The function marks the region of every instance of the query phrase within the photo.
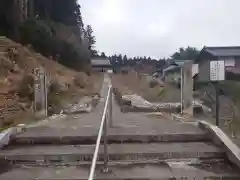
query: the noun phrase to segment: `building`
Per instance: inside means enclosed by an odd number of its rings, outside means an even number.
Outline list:
[[[94,71],[99,71],[104,72],[108,70],[112,70],[112,65],[109,58],[107,57],[95,57],[91,59],[91,64]]]
[[[201,80],[204,81],[209,80],[210,68],[210,61],[212,61],[223,60],[225,64],[226,75],[228,73],[239,74],[240,76],[240,46],[229,46],[227,47],[204,47],[195,61],[195,63],[199,65],[199,77],[198,77],[201,82]]]
[[[174,60],[167,68],[163,69],[162,78],[163,79],[166,81],[170,82],[173,81],[177,82],[181,75],[180,74],[182,66],[183,65],[176,63]]]
[[[156,71],[158,73],[158,77],[161,77],[161,79],[169,82],[174,81],[178,81],[181,76],[181,69],[186,61],[189,61],[187,60],[171,60],[167,65],[162,68],[164,69],[160,69]]]

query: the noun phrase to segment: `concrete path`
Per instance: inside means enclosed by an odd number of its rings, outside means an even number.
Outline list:
[[[239,169],[225,160],[226,154],[224,149],[210,142],[206,132],[201,131],[198,127],[193,124],[189,124],[183,123],[162,117],[158,118],[142,113],[122,113],[113,99],[113,123],[114,127],[108,129],[108,145],[109,173],[102,173],[102,166],[104,154],[102,143],[100,146],[95,174],[95,179],[102,180],[127,180],[131,179],[140,180],[151,180],[156,179],[160,180],[175,179],[240,179]],[[88,114],[70,115],[60,119],[56,119],[30,128],[14,137],[10,145],[0,152],[0,161],[1,167],[0,179],[13,180],[18,180],[27,179],[32,180],[36,179],[43,180],[87,180],[94,151],[99,127],[110,80],[106,74],[101,93],[102,99],[94,111]]]
[[[198,163],[176,163],[166,162],[168,163],[146,164],[141,164],[122,166],[124,165],[114,166],[110,166],[111,172],[103,174],[102,171],[102,167],[98,166],[95,174],[94,179],[99,180],[137,180],[189,180],[224,179],[239,180],[239,175],[236,170],[224,165],[224,163],[211,163],[211,166],[207,163],[203,165]],[[11,172],[7,172],[0,176],[1,179],[6,180],[22,180],[23,178],[29,180],[87,180],[89,173],[89,166],[65,167],[66,166],[52,167],[31,167],[21,166],[19,167],[15,167]]]
[[[124,128],[134,128],[135,132],[139,131],[143,133],[155,132],[156,133],[191,133],[191,132],[198,133],[202,132],[198,127],[191,124],[183,124],[180,122],[170,120],[164,117],[158,118],[151,117],[145,113],[122,113],[120,110],[113,97],[113,127],[111,131],[112,132],[116,131],[117,132],[125,131]],[[73,115],[67,115],[66,117],[39,124],[38,126],[27,129],[25,133],[28,133],[29,136],[33,135],[33,137],[36,132],[38,135],[46,133],[51,133],[51,131],[60,131],[65,132],[62,134],[70,134],[77,131],[81,134],[85,134],[88,128],[92,129],[87,133],[92,132],[95,136],[99,127],[104,107],[106,96],[107,98],[107,92],[109,84],[111,83],[108,75],[105,75],[101,93],[100,92],[101,97],[100,101],[96,108],[90,113],[81,114]]]
[[[99,127],[104,107],[105,100],[107,96],[107,92],[110,81],[107,75],[105,75],[102,87],[100,94],[100,101],[99,103],[94,110],[90,113],[85,113],[70,115],[65,116],[65,118],[57,119],[47,122],[41,124],[36,127],[33,128],[35,129],[46,129],[50,128],[59,129],[63,129],[71,131],[72,129],[87,128],[97,128]]]

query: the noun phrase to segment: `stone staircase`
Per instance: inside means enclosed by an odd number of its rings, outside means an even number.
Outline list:
[[[213,180],[217,179],[240,180],[240,175],[239,168],[233,164],[228,160],[229,154],[226,150],[224,143],[214,144],[210,139],[209,134],[195,125],[178,122],[164,118],[160,119],[151,118],[140,113],[121,113],[116,104],[117,103],[113,103],[113,123],[114,127],[108,129],[108,172],[103,172],[104,148],[102,144],[100,147],[94,177],[95,180],[181,180]],[[0,152],[0,179],[7,180],[87,180],[89,175],[96,144],[100,119],[104,103],[100,101],[94,112],[87,115],[69,116],[62,120],[56,120],[40,126],[26,128],[21,132],[12,137],[9,145],[4,148]],[[103,93],[108,87],[108,78],[103,85]]]
[[[123,128],[109,128],[108,145],[109,173],[102,173],[103,165],[103,148],[101,145],[94,179],[101,180],[156,180],[195,179],[199,180],[208,179],[228,179],[239,180],[240,176],[239,169],[227,160],[224,150],[221,146],[214,145],[208,138],[207,134],[204,131],[180,133],[166,133],[148,132],[137,127],[127,127]],[[97,138],[97,131],[92,128],[86,128],[69,130],[69,129],[36,128],[26,129],[26,132],[16,135],[12,140],[9,146],[5,147],[0,153],[1,170],[0,179],[8,180],[87,180],[95,147],[95,142]]]

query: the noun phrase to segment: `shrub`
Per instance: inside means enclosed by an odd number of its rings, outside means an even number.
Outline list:
[[[85,88],[86,84],[83,79],[84,78],[79,77],[75,77],[74,80],[74,84],[82,89]]]
[[[58,111],[62,104],[62,98],[61,96],[62,92],[60,84],[59,84],[56,82],[52,82],[50,86],[49,85],[48,98],[48,102],[49,112],[50,114],[54,113]]]
[[[60,105],[61,105],[62,101],[61,102],[61,98],[59,94],[50,93],[48,96],[48,106],[51,107],[56,107]]]
[[[61,93],[61,85],[60,84],[56,82],[52,82],[49,87],[49,93],[57,94]]]
[[[18,91],[18,95],[22,98],[27,98],[31,100],[32,102],[34,99],[34,93],[33,89],[34,85],[34,79],[32,75],[25,75],[22,79],[22,80],[19,85]]]
[[[161,88],[157,95],[159,97],[161,97],[165,92],[165,88]]]

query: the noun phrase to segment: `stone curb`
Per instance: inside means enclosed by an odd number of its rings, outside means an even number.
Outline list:
[[[158,160],[162,161],[170,159],[191,159],[195,158],[200,159],[222,159],[224,156],[224,152],[213,152],[215,151],[209,152],[195,152],[189,151],[191,152],[162,152],[158,153],[158,152],[136,153],[125,153],[121,154],[113,153],[109,153],[108,158],[111,161],[143,161]],[[68,152],[70,153],[58,154],[46,154],[46,155],[38,153],[32,155],[22,154],[13,155],[9,154],[3,155],[1,158],[4,156],[5,160],[9,161],[10,162],[20,162],[29,163],[42,162],[42,164],[46,163],[59,162],[57,163],[85,162],[92,161],[93,156],[91,152],[87,153],[78,153]],[[103,153],[100,153],[98,157],[98,161],[104,161],[104,157]]]
[[[0,150],[4,148],[4,147],[8,145],[12,138],[12,136],[13,136],[18,133],[18,129],[17,127],[13,127],[11,128],[10,128],[0,133]]]
[[[131,142],[138,143],[142,143],[167,142],[196,142],[209,141],[209,139],[207,138],[205,133],[194,133],[176,134],[178,133],[172,134],[143,134],[139,133],[137,134],[127,135],[109,134],[108,139],[109,142],[118,144],[121,143],[133,143]],[[14,137],[13,142],[17,145],[29,145],[29,143],[34,144],[92,144],[96,143],[97,135],[87,135],[61,136],[58,134],[51,136],[41,136],[41,135],[33,137],[31,135],[29,136],[24,136],[19,135],[19,136]]]
[[[205,121],[199,121],[198,124],[199,127],[206,131],[213,142],[217,145],[223,146],[227,156],[229,160],[240,168],[240,150],[238,146],[232,142],[232,141],[221,129],[214,125]]]
[[[52,121],[58,119],[58,120],[62,119],[66,117],[66,114],[62,114],[62,111],[60,114],[56,114],[46,118],[46,119],[40,121],[29,125],[21,124],[18,125],[14,127],[8,128],[9,129],[2,131],[4,132],[0,132],[0,150],[2,149],[9,144],[13,137],[14,136],[18,133],[25,131],[25,129],[35,127],[39,125],[41,125],[50,121]],[[98,98],[94,98],[94,96],[89,103],[91,104],[91,110],[97,105],[99,101],[99,95],[97,95]]]
[[[181,108],[173,108],[157,107],[149,107],[133,106],[122,106],[121,109],[121,111],[125,113],[128,112],[143,112],[147,113],[156,112],[173,113],[179,113],[180,109]]]
[[[60,114],[58,115],[54,115],[50,117],[49,117],[46,119],[38,122],[34,124],[26,125],[24,124],[20,124],[14,127],[9,128],[0,133],[0,150],[7,146],[8,146],[11,141],[17,134],[22,132],[26,130],[28,128],[34,127],[39,125],[40,124],[48,122],[54,120],[58,118],[60,119],[61,118],[65,118],[65,115]]]
[[[55,114],[51,116],[46,118],[46,119],[38,121],[38,122],[32,124],[26,125],[24,125],[20,128],[22,129],[18,131],[20,132],[24,132],[23,131],[28,128],[38,127],[36,126],[44,125],[46,123],[57,120],[61,120],[65,118],[66,118],[66,116],[68,115],[64,114],[60,113],[62,114]]]

